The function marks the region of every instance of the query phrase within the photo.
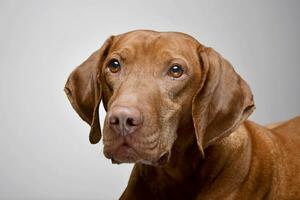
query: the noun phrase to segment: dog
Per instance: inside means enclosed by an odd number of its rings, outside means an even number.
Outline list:
[[[119,199],[161,200],[166,199],[275,199],[300,199],[300,116],[285,122],[266,127],[247,120],[255,108],[253,97],[250,87],[234,70],[231,64],[213,49],[205,46],[189,35],[177,32],[159,32],[147,30],[138,30],[109,37],[100,49],[95,52],[71,73],[65,86],[65,91],[71,104],[80,117],[91,126],[89,140],[93,145],[101,140],[101,130],[99,122],[99,105],[102,100],[106,113],[103,131],[104,155],[114,163],[135,163],[127,187]]]

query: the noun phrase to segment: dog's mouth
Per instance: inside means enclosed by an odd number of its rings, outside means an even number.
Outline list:
[[[121,163],[133,163],[137,161],[140,157],[134,148],[130,146],[127,142],[123,142],[122,144],[118,146],[114,152],[109,156],[112,161],[112,163],[120,164]]]
[[[158,158],[159,159],[148,159],[141,155],[140,154],[134,147],[125,141],[118,145],[118,147],[111,153],[106,153],[106,157],[110,159],[112,159],[111,160],[113,164],[130,163],[140,163],[153,166],[162,166],[166,164],[169,160],[170,156],[170,152],[165,152],[161,154]]]

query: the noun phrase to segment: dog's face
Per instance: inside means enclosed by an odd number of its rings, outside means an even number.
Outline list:
[[[198,144],[201,151],[207,146],[232,132],[240,123],[248,117],[254,108],[251,92],[247,85],[234,71],[230,64],[212,49],[205,47],[190,36],[181,33],[145,31],[134,31],[124,34],[110,37],[101,48],[91,56],[81,65],[73,71],[68,80],[65,89],[73,107],[82,118],[91,125],[90,139],[91,143],[97,143],[101,136],[98,114],[99,104],[102,99],[107,113],[105,118],[103,139],[105,156],[113,161],[118,163],[127,162],[139,162],[155,165],[163,163],[168,160],[173,144],[177,137],[178,129],[185,129],[185,127],[194,127]]]
[[[101,80],[103,87],[103,97],[107,103],[107,114],[105,120],[103,138],[105,156],[117,162],[129,162],[160,163],[167,160],[169,154],[173,143],[177,136],[177,127],[192,125],[192,99],[197,90],[200,80],[201,74],[199,58],[197,48],[199,44],[193,39],[183,34],[171,34],[148,32],[132,32],[115,37],[110,49],[101,67]]]

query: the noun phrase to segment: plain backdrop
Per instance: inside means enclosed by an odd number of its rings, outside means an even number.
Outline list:
[[[169,0],[161,1],[122,0],[118,1],[30,1],[6,1],[0,0],[0,153],[0,199],[117,199],[125,188],[132,165],[125,164],[114,165],[102,155],[103,144],[89,145],[88,137],[89,127],[77,115],[69,103],[63,91],[64,84],[70,72],[101,46],[104,40],[112,34],[117,34],[136,29],[152,29],[162,31],[178,31],[190,34],[206,45],[214,48],[232,63],[236,70],[249,84],[253,91],[257,108],[251,119],[262,124],[288,119],[300,114],[300,68],[299,64],[300,30],[300,1],[263,1],[259,0],[245,1],[211,1],[188,0],[182,1]],[[101,108],[101,124],[106,113]]]

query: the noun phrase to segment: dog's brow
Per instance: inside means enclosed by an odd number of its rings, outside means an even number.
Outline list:
[[[165,50],[158,52],[157,55],[158,56],[163,59],[166,60],[174,60],[178,59],[179,60],[184,60],[182,61],[186,62],[186,59],[184,55],[179,52],[167,50]]]
[[[113,52],[112,51],[112,55],[116,55],[120,56],[122,60],[125,60],[129,58],[134,56],[135,52],[136,51],[132,48],[126,47],[124,48],[122,48],[117,50]]]

